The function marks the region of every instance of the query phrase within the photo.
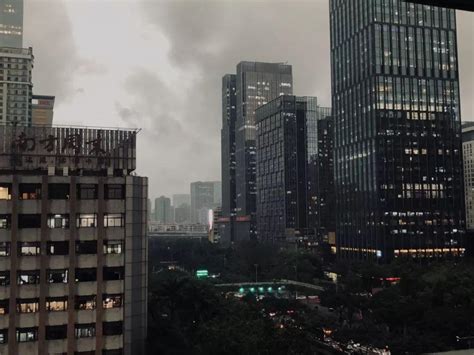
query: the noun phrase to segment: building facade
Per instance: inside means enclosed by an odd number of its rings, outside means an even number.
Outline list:
[[[32,73],[34,58],[32,48],[14,48],[0,47],[0,62],[2,69],[0,73],[0,124],[31,125],[32,117]]]
[[[216,195],[214,190],[220,186],[220,182],[212,181],[200,181],[196,182],[192,182],[190,185],[191,207],[191,223],[198,223],[207,224],[208,216],[208,211],[213,208],[217,206],[219,201],[215,200]]]
[[[23,0],[0,0],[0,47],[22,48],[23,44]]]
[[[462,126],[462,144],[463,156],[464,178],[465,197],[466,219],[466,228],[472,232],[474,229],[474,122],[465,122]]]
[[[222,216],[227,222],[223,224],[224,228],[224,232],[222,236],[222,241],[227,244],[234,242],[234,225],[236,213],[236,198],[235,175],[236,164],[235,157],[235,135],[236,113],[236,74],[226,74],[222,79],[222,118],[221,141],[221,168],[222,190]]]
[[[366,259],[391,260],[398,257],[439,257],[447,255],[461,255],[464,251],[464,200],[463,193],[456,27],[455,11],[449,9],[419,5],[403,1],[363,0],[358,1],[330,0],[332,91],[335,140],[335,182],[337,205],[337,251],[341,257]]]
[[[51,126],[53,123],[54,106],[55,98],[54,96],[36,95],[32,95],[32,125]]]
[[[256,237],[256,168],[255,157],[256,153],[255,110],[260,106],[265,104],[281,95],[291,95],[293,91],[292,66],[282,63],[269,63],[244,61],[237,64],[236,85],[236,112],[235,135],[235,157],[236,213],[234,229],[234,234],[239,241]]]
[[[171,205],[171,201],[169,197],[161,196],[155,199],[155,221],[159,223],[167,224],[170,223],[174,223],[173,213]]]
[[[332,184],[332,174],[319,173],[332,168],[326,156],[331,153],[329,148],[323,149],[324,142],[318,143],[325,137],[330,137],[329,132],[322,129],[318,131],[319,121],[327,123],[331,109],[319,107],[315,97],[300,97],[285,95],[271,101],[256,110],[256,128],[257,204],[257,223],[258,235],[261,240],[279,243],[289,243],[315,239],[321,230],[329,229],[325,220],[326,198],[329,192],[318,189]],[[327,184],[322,181],[325,177],[331,180]],[[326,160],[318,159],[321,153]]]
[[[97,352],[105,354],[144,354],[147,323],[147,244],[146,233],[147,205],[147,179],[130,175],[135,169],[136,131],[58,127],[25,127],[1,126],[0,131],[0,309],[0,354],[73,354]]]

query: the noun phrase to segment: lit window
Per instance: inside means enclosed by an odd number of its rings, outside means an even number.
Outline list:
[[[49,228],[69,228],[69,215],[67,214],[56,214],[52,215],[48,215],[48,217],[47,224]]]
[[[18,313],[34,313],[39,311],[39,301],[36,297],[36,299],[18,299],[16,308]]]
[[[40,242],[18,242],[18,252],[20,256],[35,256],[40,254]]]
[[[107,294],[103,295],[103,308],[106,309],[114,308],[118,308],[122,307],[122,296],[121,294],[113,295],[105,295]]]
[[[9,184],[1,184],[0,187],[0,200],[10,200],[11,198],[11,185]]]
[[[9,256],[10,254],[10,242],[0,242],[0,256]]]
[[[103,247],[104,249],[104,254],[120,254],[122,253],[123,245],[123,241],[119,240],[105,240],[104,243]]]
[[[38,336],[38,329],[39,328],[36,327],[32,328],[17,328],[16,333],[17,342],[27,342],[36,341]]]
[[[97,215],[95,214],[78,214],[77,217],[77,226],[78,228],[89,227],[97,227]]]
[[[89,324],[76,324],[75,327],[75,334],[76,338],[80,338],[93,337],[95,336],[95,323],[91,323]]]
[[[123,227],[124,225],[124,215],[122,214],[105,214],[104,217],[104,227]]]
[[[68,307],[68,298],[69,297],[66,296],[62,297],[56,297],[46,298],[46,310],[49,311],[66,311]]]

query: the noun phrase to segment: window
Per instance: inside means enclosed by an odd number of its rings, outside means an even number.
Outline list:
[[[21,228],[40,228],[41,226],[41,215],[39,214],[19,214],[18,217],[18,227]]]
[[[39,311],[39,300],[40,299],[37,298],[33,299],[17,299],[16,307],[18,313],[34,313]]]
[[[105,215],[104,213],[104,227],[123,227],[124,225],[124,215],[122,214],[110,214],[106,213]]]
[[[98,188],[96,184],[79,184],[77,187],[77,191],[78,199],[97,199],[98,193]]]
[[[0,257],[3,256],[9,256],[10,254],[10,247],[11,243],[9,242],[0,242]]]
[[[123,330],[122,331],[123,327],[122,321],[117,321],[113,322],[103,322],[103,335],[118,335],[122,334]]]
[[[83,282],[96,281],[97,277],[96,270],[96,268],[76,268],[75,273],[75,281],[78,282]]]
[[[4,315],[9,313],[9,299],[2,299],[4,300],[0,300],[0,315]]]
[[[67,283],[68,281],[68,269],[48,269],[46,275],[48,284],[49,283]]]
[[[96,295],[90,295],[86,296],[76,296],[75,303],[75,309],[80,310],[92,310],[96,308]]]
[[[104,240],[103,248],[104,250],[104,254],[120,254],[122,253],[123,245],[123,241],[121,240]]]
[[[48,189],[48,198],[51,199],[65,199],[65,200],[69,199],[69,191],[70,189],[69,184],[49,184]]]
[[[47,254],[50,255],[68,255],[69,253],[69,242],[67,241],[51,241],[47,242]]]
[[[105,186],[105,198],[108,199],[124,199],[125,196],[124,191],[124,185],[116,184],[108,184],[106,185]]]
[[[123,280],[124,276],[124,268],[122,267],[104,267],[103,270],[103,281],[119,280]]]
[[[12,189],[11,184],[2,184],[4,183],[0,184],[0,200],[10,200],[11,198],[11,191]]]
[[[114,308],[118,308],[122,307],[123,294],[104,294],[103,297],[103,308],[106,309]]]
[[[35,256],[40,254],[40,242],[18,242],[18,255],[21,256]]]
[[[6,344],[8,340],[8,329],[4,329],[0,330],[0,344]]]
[[[11,215],[6,214],[2,214],[1,216],[0,214],[0,229],[10,229],[11,227]]]
[[[48,215],[47,224],[49,228],[69,228],[69,215],[67,214],[57,214],[51,215],[52,214]]]
[[[105,349],[102,351],[102,355],[123,355],[123,349]]]
[[[18,274],[17,281],[18,285],[37,284],[39,283],[40,275],[40,271],[38,270],[26,270],[28,271],[22,270],[18,270]]]
[[[76,253],[79,254],[97,254],[97,242],[95,241],[76,241]]]
[[[0,271],[0,286],[9,286],[10,284],[10,272],[8,271]]]
[[[45,333],[46,340],[50,340],[65,339],[67,338],[67,326],[65,323],[64,325],[46,326],[46,335]]]
[[[67,295],[62,297],[52,297],[46,298],[46,310],[49,311],[66,311],[68,307],[68,299]]]
[[[41,184],[19,184],[19,196],[21,200],[41,199]]]
[[[78,228],[89,227],[97,227],[97,215],[95,214],[78,214],[77,217],[77,226]]]
[[[75,334],[76,338],[94,337],[95,335],[95,323],[91,323],[87,324],[76,324],[75,327]]]
[[[16,330],[16,334],[17,342],[27,342],[36,341],[38,336],[38,330],[37,326],[32,328],[17,328]]]

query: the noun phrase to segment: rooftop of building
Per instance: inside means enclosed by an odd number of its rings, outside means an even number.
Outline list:
[[[110,169],[115,170],[125,170],[129,172],[135,170],[136,150],[136,135],[140,129],[112,128],[56,125],[52,126],[19,126],[5,125],[0,127],[0,172],[7,173],[26,171],[49,171],[53,169],[62,169],[66,168],[70,171],[93,171],[98,172]]]

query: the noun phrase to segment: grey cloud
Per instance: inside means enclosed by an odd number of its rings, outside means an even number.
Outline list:
[[[192,70],[197,78],[189,83],[191,88],[178,98],[171,98],[173,105],[183,106],[183,110],[177,113],[178,119],[189,131],[191,141],[187,142],[187,147],[181,151],[187,155],[176,156],[181,163],[178,176],[188,176],[195,179],[220,179],[221,82],[221,78],[225,73],[234,72],[236,64],[242,60],[256,60],[276,62],[287,61],[293,65],[295,89],[296,94],[318,96],[323,104],[330,105],[328,6],[325,1],[301,2],[273,2],[181,1],[163,1],[155,2],[143,1],[144,17],[167,37],[171,45],[169,56],[173,64],[185,70]],[[182,190],[171,189],[170,192],[186,191],[190,179],[182,181]],[[188,157],[196,151],[200,152],[194,161]]]
[[[75,48],[71,24],[64,4],[53,0],[43,0],[41,1],[25,1],[24,26],[24,42],[25,46],[32,46],[35,57],[35,66],[33,74],[33,80],[35,84],[34,93],[49,95],[55,95],[57,103],[60,104],[75,94],[75,90],[72,80],[72,75],[79,65],[78,54]]]
[[[125,81],[124,86],[129,96],[126,104],[116,102],[115,106],[118,115],[125,124],[130,127],[139,127],[143,130],[139,133],[138,146],[138,161],[139,173],[148,176],[150,180],[150,193],[152,197],[177,191],[188,191],[190,181],[200,178],[203,173],[201,169],[207,153],[212,147],[188,125],[188,112],[185,107],[185,103],[164,84],[155,73],[141,69],[131,74]]]

